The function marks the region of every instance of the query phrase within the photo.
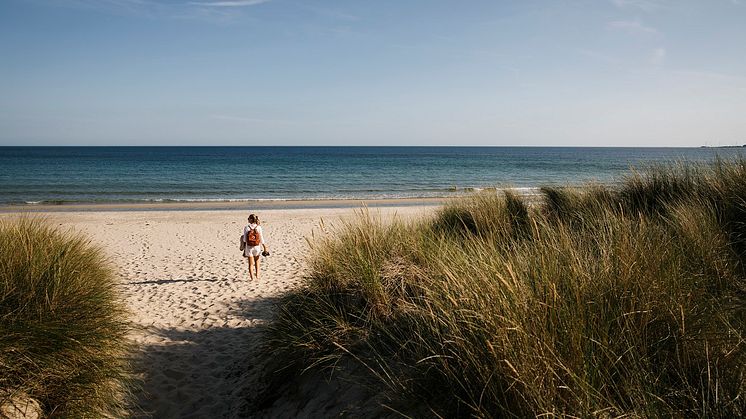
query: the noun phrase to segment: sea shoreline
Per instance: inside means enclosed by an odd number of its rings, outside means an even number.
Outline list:
[[[198,202],[194,201],[172,202],[118,202],[96,203],[26,204],[8,204],[0,205],[0,213],[37,213],[60,212],[118,212],[141,211],[210,211],[223,210],[227,211],[244,210],[280,210],[303,209],[345,209],[367,207],[377,208],[400,207],[440,206],[460,197],[408,198],[353,199],[286,200],[256,201],[206,201]]]

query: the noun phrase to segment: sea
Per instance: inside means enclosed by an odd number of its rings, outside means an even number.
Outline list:
[[[652,165],[682,162],[710,162],[717,158],[728,159],[746,157],[746,147],[730,148],[621,148],[531,147],[0,147],[0,205],[21,205],[83,203],[197,202],[306,201],[449,197],[485,190],[512,188],[529,195],[543,186],[576,186],[591,182],[609,184],[617,183],[632,170],[643,171]]]

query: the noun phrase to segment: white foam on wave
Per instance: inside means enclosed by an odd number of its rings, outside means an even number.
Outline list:
[[[535,195],[540,194],[541,188],[537,187],[501,187],[481,186],[479,187],[465,187],[461,190],[464,192],[498,192],[509,191],[517,193],[521,195]]]
[[[521,194],[529,195],[533,195],[540,194],[541,188],[537,187],[514,187],[512,188],[505,188],[505,190],[509,190],[517,192]]]
[[[286,201],[291,200],[286,198],[169,198],[167,199],[158,199],[153,201],[158,202],[245,202],[268,201]],[[306,201],[311,199],[299,198]]]
[[[526,197],[540,195],[540,187],[501,187],[480,185],[471,187],[453,187],[446,189],[435,190],[429,189],[418,191],[414,190],[403,193],[399,191],[384,193],[362,194],[357,195],[348,193],[336,194],[332,193],[322,196],[290,196],[274,198],[227,198],[213,197],[193,198],[175,197],[118,199],[75,200],[65,201],[66,204],[105,203],[121,204],[130,203],[189,203],[244,203],[275,202],[279,203],[293,201],[323,202],[328,201],[348,201],[390,199],[421,199],[444,198],[474,193],[501,193],[505,191],[510,191]],[[45,200],[23,201],[26,205],[43,205],[58,202]]]

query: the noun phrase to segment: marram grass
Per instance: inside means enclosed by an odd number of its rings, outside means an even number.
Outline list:
[[[31,400],[40,407],[42,416],[67,417],[118,417],[123,416],[128,397],[129,376],[126,313],[121,299],[115,289],[114,275],[102,252],[81,235],[57,230],[41,219],[22,218],[0,221],[0,405]]]
[[[578,189],[545,188],[543,202],[530,206],[514,195],[482,194],[448,205],[430,219],[414,223],[377,219],[366,214],[334,234],[316,238],[305,288],[286,297],[272,331],[271,348],[280,359],[303,359],[296,368],[330,368],[346,357],[360,363],[361,382],[377,381],[383,401],[396,412],[412,416],[530,417],[535,416],[602,417],[741,417],[746,414],[746,189],[746,162],[739,160],[701,166],[685,165],[658,167],[630,175],[615,187],[592,186]]]

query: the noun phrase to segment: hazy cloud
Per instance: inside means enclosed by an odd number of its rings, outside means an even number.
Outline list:
[[[730,84],[734,87],[742,86],[746,86],[746,77],[738,75],[709,71],[687,70],[676,70],[675,74],[708,81],[713,81],[726,84]]]
[[[333,119],[315,118],[299,118],[293,119],[260,117],[252,116],[242,116],[226,114],[215,114],[209,115],[209,119],[230,123],[247,124],[259,126],[263,125],[268,126],[344,126],[357,124],[353,121],[343,120],[337,117]]]
[[[634,35],[655,35],[660,33],[657,29],[645,25],[638,20],[626,21],[617,21],[609,22],[607,25],[608,28],[625,32]]]
[[[614,65],[618,65],[624,63],[619,57],[611,55],[607,53],[594,50],[580,48],[575,51],[581,55],[606,64]]]
[[[655,67],[662,67],[665,63],[667,53],[664,48],[656,48],[651,52],[650,59],[650,64]]]
[[[189,19],[216,22],[226,22],[244,16],[242,9],[271,1],[272,0],[229,0],[207,1],[171,1],[167,2],[154,0],[60,0],[56,1],[46,0],[33,0],[58,7],[66,7],[99,11],[99,12],[118,15],[126,15],[153,18],[180,19]]]
[[[152,15],[154,11],[158,11],[163,9],[163,5],[156,4],[146,0],[62,0],[55,2],[47,0],[38,0],[38,2],[54,6],[93,10],[114,14],[137,15]]]
[[[301,9],[306,10],[315,14],[322,17],[341,21],[354,22],[360,20],[359,16],[340,10],[326,7],[321,7],[302,2],[293,5]]]
[[[241,116],[221,114],[215,114],[213,115],[209,115],[209,118],[222,121],[226,121],[244,123],[260,123],[283,124],[293,124],[297,123],[297,121],[285,119],[270,118]]]
[[[663,2],[659,0],[612,0],[612,3],[616,5],[618,8],[625,9],[636,9],[641,10],[647,12],[651,12],[659,9],[663,7]]]
[[[202,2],[190,2],[189,4],[197,6],[216,7],[241,7],[252,6],[268,2],[271,0],[235,0],[233,1],[224,1]]]

